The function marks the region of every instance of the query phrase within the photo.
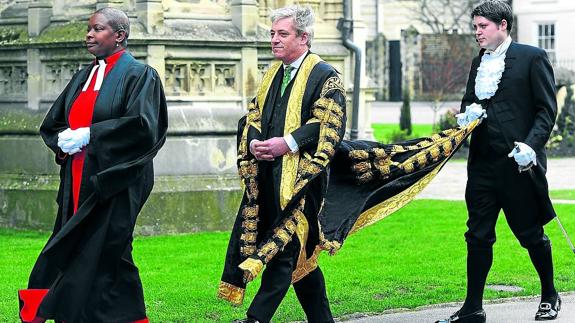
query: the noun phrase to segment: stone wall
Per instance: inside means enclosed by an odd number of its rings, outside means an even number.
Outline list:
[[[4,0],[0,9],[0,226],[51,229],[55,205],[52,198],[56,196],[54,185],[30,185],[38,177],[52,183],[57,170],[51,153],[43,145],[37,134],[37,129],[45,113],[76,71],[88,64],[92,58],[83,45],[87,21],[91,13],[100,8],[110,6],[121,8],[130,16],[131,26],[128,49],[137,59],[154,67],[162,77],[167,98],[170,127],[168,141],[155,159],[156,181],[164,184],[157,186],[142,215],[139,231],[144,233],[176,232],[229,229],[241,194],[237,179],[235,161],[236,156],[235,137],[237,121],[246,111],[247,103],[255,93],[258,82],[273,59],[269,44],[269,10],[296,2],[313,7],[316,13],[315,36],[312,49],[339,70],[348,89],[352,84],[352,60],[349,52],[341,43],[341,36],[336,27],[343,9],[341,0],[120,0]],[[195,183],[204,183],[201,189],[191,187]],[[175,182],[181,190],[172,191]],[[351,99],[353,88],[347,92]]]
[[[371,81],[375,92],[375,98],[378,100],[387,100],[389,97],[389,64],[388,47],[388,43],[384,35],[381,33],[366,43],[366,53],[367,75]]]

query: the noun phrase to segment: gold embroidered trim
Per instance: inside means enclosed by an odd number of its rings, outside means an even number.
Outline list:
[[[298,259],[298,263],[296,268],[292,274],[292,284],[297,282],[306,276],[317,268],[318,264],[318,257],[322,250],[319,245],[315,247],[313,254],[309,258],[304,260],[300,254]]]
[[[241,234],[240,240],[251,243],[255,243],[256,241],[257,233],[253,232],[248,232]]]
[[[302,177],[302,176],[319,173],[321,171],[321,167],[314,163],[310,156],[307,158],[305,157],[300,159],[299,167],[298,172],[298,176]]]
[[[218,288],[218,292],[217,296],[220,298],[230,302],[231,303],[236,306],[242,305],[245,293],[245,289],[241,288],[225,282],[220,281]]]
[[[257,162],[248,152],[249,149],[247,139],[248,130],[250,126],[254,127],[261,132],[261,118],[263,106],[274,77],[281,65],[280,61],[271,66],[264,76],[256,97],[248,106],[248,113],[246,117],[246,125],[243,129],[238,151],[238,169],[246,195],[247,201],[242,212],[243,221],[241,226],[240,245],[240,252],[243,257],[251,257],[256,251],[257,226],[259,209],[257,202],[259,193],[258,184],[256,180],[258,173],[258,166]]]
[[[329,241],[324,239],[320,245],[322,250],[326,250],[331,255],[335,255],[335,254],[341,247],[341,243],[340,243],[337,241]]]
[[[345,90],[343,83],[339,77],[334,76],[327,79],[322,88],[321,95],[319,96],[324,97],[325,97],[327,93],[333,90],[339,90],[345,98],[346,93]]]
[[[239,175],[243,178],[247,179],[254,178],[257,176],[258,170],[257,168],[257,164],[251,160],[249,161],[242,161],[240,162],[239,171]]]
[[[255,245],[251,245],[249,246],[244,246],[240,247],[240,251],[242,255],[252,255],[256,252],[256,248]]]
[[[258,205],[252,207],[246,206],[242,211],[242,215],[246,217],[247,218],[253,218],[258,216],[259,206],[256,206]],[[250,221],[250,222],[254,221],[258,221],[256,220],[258,219]],[[246,226],[247,228],[247,225]]]
[[[304,214],[302,213],[296,215],[297,224],[296,235],[300,243],[300,250],[297,261],[296,266],[292,274],[292,283],[296,282],[312,271],[317,267],[317,256],[313,259],[308,259],[306,249],[307,240],[309,231],[309,224]]]
[[[391,214],[415,198],[418,193],[422,191],[437,174],[442,167],[447,161],[454,148],[458,147],[466,136],[480,123],[478,121],[471,123],[468,127],[455,130],[451,129],[432,136],[430,141],[425,143],[426,150],[422,150],[401,163],[400,168],[409,173],[415,169],[415,163],[422,167],[428,163],[431,159],[437,159],[440,154],[445,158],[439,165],[435,166],[434,170],[429,173],[419,180],[413,185],[398,194],[367,210],[360,215],[349,234],[351,234],[384,218]],[[350,152],[350,156],[355,156],[364,157],[369,152]],[[391,155],[400,149],[393,147]],[[442,152],[437,148],[441,146]],[[362,175],[366,177],[368,173]]]
[[[258,87],[257,100],[260,114],[261,114],[270,88],[274,78],[276,74],[279,70],[282,65],[280,61],[273,63],[266,73],[265,73],[263,77],[259,89]]]
[[[363,150],[353,150],[351,151],[350,152],[350,158],[358,160],[366,160],[369,158],[369,154],[367,151]]]
[[[367,172],[371,170],[371,164],[368,162],[362,162],[355,164],[352,166],[352,170],[355,172],[363,173]]]
[[[257,230],[257,226],[258,220],[246,220],[242,222],[242,227],[246,228],[246,229],[251,231],[255,231]]]
[[[281,240],[284,245],[285,245],[291,240],[291,236],[288,233],[288,232],[282,229],[280,229],[276,231],[276,233],[277,237]]]
[[[261,132],[261,113],[258,107],[252,102],[248,105],[248,110],[247,125],[255,127],[257,130]]]
[[[244,271],[244,279],[246,282],[250,282],[254,279],[260,274],[263,269],[263,264],[261,260],[252,258],[248,258],[240,264],[238,267]]]
[[[379,204],[362,213],[356,222],[349,234],[353,233],[384,218],[403,206],[414,198],[437,174],[443,165],[447,161],[447,157],[441,164],[436,166],[434,170],[422,178],[417,183],[394,197]],[[327,250],[332,256],[341,248],[341,244],[337,241],[330,241],[326,240],[320,226],[320,244],[315,248],[313,255],[306,260],[300,252],[297,266],[292,275],[292,283],[295,283],[317,268],[317,259],[321,250]],[[402,147],[398,146],[392,148],[390,154],[386,153],[384,149],[375,148],[372,152],[378,165],[388,173],[392,165],[396,166],[401,164],[391,161],[392,156],[399,151],[408,151]],[[425,140],[416,145],[420,148],[428,147],[429,158],[437,160],[441,153],[437,146],[430,146],[435,142],[439,142],[444,138],[440,135],[433,135],[431,141]],[[463,138],[477,126],[478,122],[474,122],[462,131],[454,134],[451,129],[443,133],[444,136],[450,137],[449,142],[455,138],[454,147],[456,147],[462,142]],[[351,157],[363,165],[356,167],[368,169],[363,163],[369,163],[369,152],[360,150],[350,152]],[[421,156],[425,156],[425,152],[411,157],[423,166],[428,161]],[[363,176],[373,176],[373,173],[364,173]],[[450,155],[444,151],[445,157]],[[387,165],[384,161],[388,161]]]
[[[288,219],[285,223],[285,227],[286,229],[289,233],[291,236],[295,232],[296,228],[297,227],[295,222],[290,219]]]
[[[282,173],[280,189],[280,205],[285,208],[295,194],[299,193],[316,175],[323,171],[335,153],[335,147],[341,140],[343,133],[343,125],[344,109],[332,99],[320,98],[314,104],[312,111],[314,118],[310,119],[308,123],[320,122],[320,134],[318,140],[318,147],[313,157],[306,153],[301,156],[294,154],[290,154],[282,156]],[[300,263],[295,270],[295,277],[303,277],[317,267],[317,257],[321,249],[317,246],[312,257],[306,260],[305,249],[309,227],[307,220],[303,212],[306,198],[302,197],[293,211],[279,226],[274,229],[274,234],[258,249],[252,254],[251,261],[242,263],[246,269],[244,279],[248,281],[256,277],[261,270],[259,264],[266,265],[293,237],[296,232],[301,246],[299,259]],[[306,59],[294,83],[288,104],[287,116],[297,115],[296,119],[286,117],[285,134],[289,133],[301,126],[301,106],[306,85],[313,66],[321,61],[317,55],[312,54],[307,56],[310,60]],[[294,163],[289,163],[290,158]]]
[[[247,257],[251,256],[256,250],[257,224],[258,220],[259,207],[257,204],[257,200],[259,192],[256,179],[258,171],[257,163],[254,159],[246,160],[239,158],[239,172],[242,179],[242,183],[244,184],[247,201],[242,210],[241,213],[243,219],[241,227],[240,244],[240,252],[242,256]]]
[[[284,127],[284,135],[288,135],[301,126],[301,111],[303,102],[303,98],[309,77],[314,67],[323,60],[317,55],[309,54],[304,60],[298,72],[293,84],[290,94],[287,106],[286,117]],[[297,173],[299,160],[300,157],[298,152],[294,153],[290,152],[282,157],[282,169],[280,185],[280,206],[283,211],[293,196]]]
[[[411,173],[417,170],[437,162],[442,156],[446,157],[452,154],[455,148],[458,147],[467,135],[477,125],[475,124],[463,129],[449,129],[422,140],[415,144],[402,146],[403,145],[392,145],[387,152],[381,148],[376,148],[364,150],[355,150],[349,152],[349,156],[352,160],[352,164],[351,168],[355,175],[356,181],[360,184],[364,184],[371,181],[379,179],[385,179],[395,172]],[[395,160],[397,154],[404,154],[412,152],[414,153],[400,162]]]
[[[332,99],[322,97],[315,102],[314,107],[313,114],[320,122],[320,132],[317,150],[312,159],[305,155],[300,161],[300,169],[298,180],[295,191],[297,192],[307,184],[308,179],[322,171],[327,165],[335,153],[335,146],[341,141],[340,132],[343,122],[344,113],[343,108]],[[318,257],[323,248],[329,248],[333,254],[339,247],[337,242],[331,243],[327,241],[323,238],[323,234],[320,227],[320,244],[316,246],[312,255],[308,259],[306,251],[307,237],[309,230],[309,225],[303,213],[301,213],[301,219],[297,214],[298,224],[297,235],[300,242],[300,252],[295,270],[292,274],[292,283],[295,283],[317,268],[318,262]],[[330,91],[331,85],[324,85],[322,92],[324,94]],[[334,79],[329,82],[341,84],[342,82]]]

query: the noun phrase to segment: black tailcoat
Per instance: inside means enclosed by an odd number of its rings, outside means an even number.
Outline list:
[[[545,145],[554,126],[557,110],[554,75],[551,65],[544,50],[530,46],[512,42],[507,50],[505,60],[505,68],[496,92],[490,99],[480,101],[475,94],[475,80],[483,52],[473,59],[465,94],[462,100],[461,111],[465,112],[465,107],[473,103],[481,104],[487,110],[487,118],[480,124],[472,135],[468,164],[476,167],[478,157],[490,150],[499,155],[507,155],[514,147],[514,142],[522,142],[530,146],[537,153],[537,166],[532,168],[530,174],[543,210],[541,214],[541,223],[545,224],[555,217],[555,212],[549,198],[547,181],[545,176],[547,164],[546,158]]]

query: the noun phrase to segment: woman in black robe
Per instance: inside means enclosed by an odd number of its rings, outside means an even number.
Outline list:
[[[86,38],[87,50],[96,57],[93,63],[76,73],[48,112],[40,129],[40,133],[45,143],[55,154],[56,163],[60,165],[60,184],[57,197],[58,209],[53,233],[38,258],[30,276],[28,289],[20,291],[20,318],[25,322],[43,322],[47,319],[69,322],[147,322],[142,286],[137,269],[133,262],[131,253],[134,228],[137,216],[152,190],[154,179],[152,160],[165,141],[167,129],[167,107],[160,78],[154,69],[137,61],[125,50],[129,33],[129,20],[124,12],[111,8],[97,10],[90,18]]]

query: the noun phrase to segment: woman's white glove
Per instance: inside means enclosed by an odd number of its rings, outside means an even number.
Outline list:
[[[480,118],[482,119],[487,118],[486,110],[482,108],[479,104],[474,103],[468,106],[467,106],[464,113],[460,113],[456,115],[458,125],[461,127],[465,127],[475,120]]]
[[[533,165],[537,165],[536,154],[534,150],[528,145],[524,143],[518,142],[514,142],[515,146],[513,150],[508,154],[508,157],[513,157],[517,163],[521,167],[529,167]]]
[[[84,127],[73,130],[69,128],[65,130],[58,134],[58,147],[65,153],[72,155],[78,152],[89,143],[90,137],[90,127]]]

